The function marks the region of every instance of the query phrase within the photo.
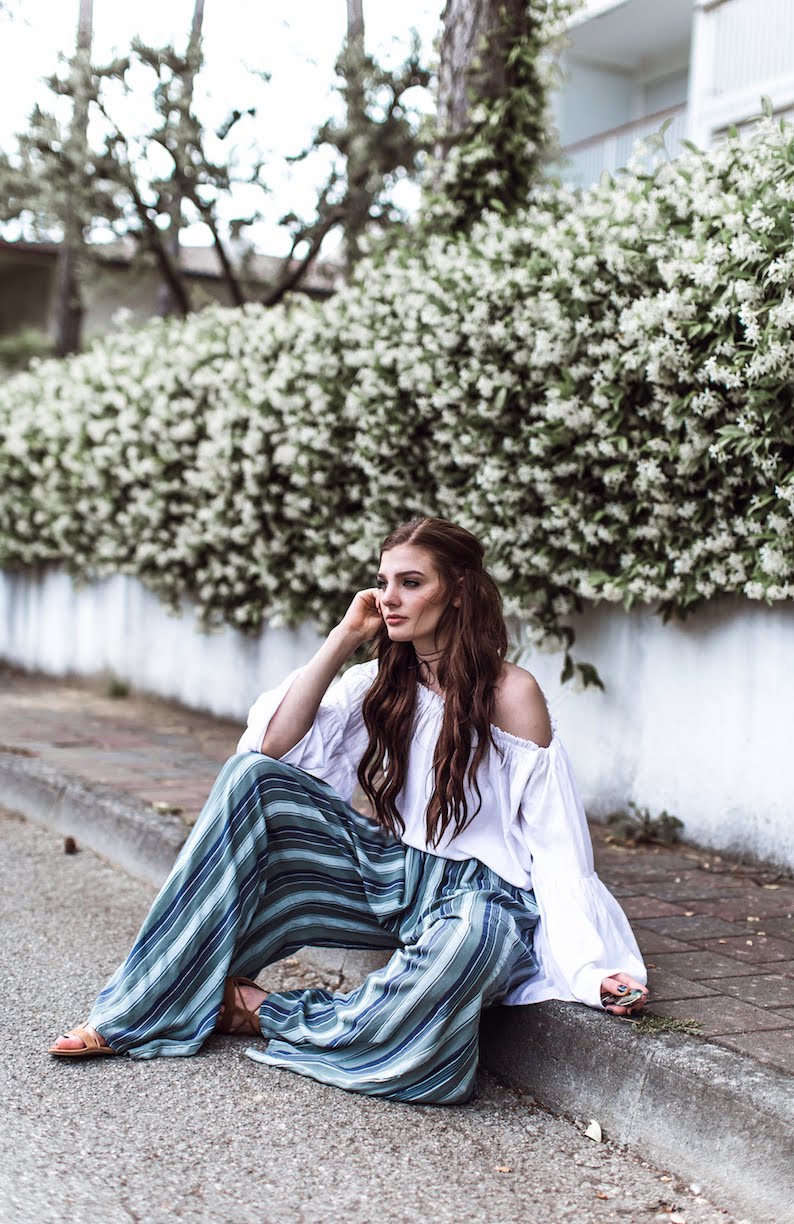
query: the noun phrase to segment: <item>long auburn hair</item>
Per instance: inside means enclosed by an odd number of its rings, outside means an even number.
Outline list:
[[[421,547],[430,554],[441,579],[446,606],[436,629],[437,640],[446,644],[435,671],[444,695],[444,714],[433,757],[434,787],[426,813],[427,844],[437,846],[451,824],[456,836],[480,810],[482,800],[477,781],[477,770],[494,742],[491,730],[496,688],[507,651],[507,635],[498,587],[483,567],[483,546],[472,533],[443,519],[426,517],[407,522],[391,533],[382,544],[382,554],[403,543]],[[370,738],[358,770],[358,779],[379,823],[396,835],[405,827],[395,803],[406,781],[408,750],[412,736],[417,693],[418,661],[412,642],[392,642],[383,623],[372,645],[379,664],[376,677],[363,702],[363,718]],[[476,811],[469,813],[464,788],[467,783],[477,798]]]

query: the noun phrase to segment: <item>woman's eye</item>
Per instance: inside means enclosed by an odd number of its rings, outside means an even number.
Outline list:
[[[410,587],[418,587],[419,584],[417,580],[406,579],[404,582],[404,585]]]

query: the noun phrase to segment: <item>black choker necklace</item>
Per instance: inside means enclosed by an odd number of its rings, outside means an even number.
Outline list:
[[[432,654],[421,656],[415,652],[417,661],[416,665],[419,671],[420,681],[427,687],[432,687],[438,683],[437,675],[430,663],[436,663],[442,656],[444,652],[442,649]]]

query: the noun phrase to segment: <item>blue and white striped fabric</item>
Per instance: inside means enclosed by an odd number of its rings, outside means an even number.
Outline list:
[[[229,759],[126,959],[99,996],[88,1019],[114,1049],[136,1058],[195,1054],[215,1027],[227,975],[251,976],[303,946],[394,949],[389,963],[348,994],[312,989],[269,994],[259,1013],[266,1051],[248,1050],[255,1059],[349,1090],[406,1101],[444,1103],[462,1102],[471,1094],[477,1064],[479,1013],[537,970],[531,942],[539,914],[532,893],[510,885],[476,859],[452,861],[403,844],[352,809],[329,786],[297,768],[250,752]]]

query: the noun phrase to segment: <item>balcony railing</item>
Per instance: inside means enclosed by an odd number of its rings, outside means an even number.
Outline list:
[[[686,103],[681,103],[600,133],[587,139],[570,144],[562,150],[564,161],[561,171],[562,176],[566,181],[587,187],[598,181],[604,170],[613,173],[627,164],[637,143],[658,132],[667,119],[671,120],[664,134],[665,149],[649,149],[642,160],[650,167],[667,157],[674,158],[682,151],[682,140],[686,134]]]
[[[715,24],[714,66],[712,90],[714,95],[722,95],[755,86],[761,87],[765,81],[792,73],[792,47],[794,43],[794,8],[790,0],[733,0],[718,7],[710,16]]]

